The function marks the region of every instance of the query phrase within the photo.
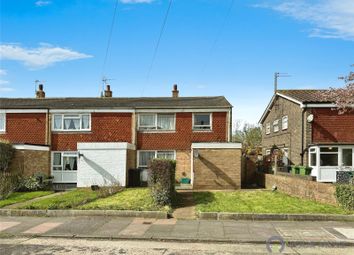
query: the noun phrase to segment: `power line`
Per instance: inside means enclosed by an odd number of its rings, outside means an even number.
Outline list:
[[[224,29],[226,25],[230,15],[235,2],[235,0],[231,0],[229,7],[227,11],[224,19],[219,30],[218,31],[210,49],[207,58],[202,67],[201,72],[204,73],[210,58],[213,53]]]
[[[169,3],[167,10],[165,14],[158,38],[157,42],[155,46],[152,59],[148,70],[145,83],[148,83],[150,78],[150,76],[157,54],[160,44],[162,36],[164,32],[168,18],[173,1],[174,0],[170,0]],[[145,85],[144,83],[142,94],[144,93]]]
[[[104,74],[107,62],[108,59],[111,42],[114,26],[117,13],[118,6],[119,0],[116,0],[115,4],[114,11],[111,24],[110,27],[107,44],[106,48],[105,55],[103,63],[101,76],[102,82],[104,78],[105,80]],[[103,84],[102,85],[103,87]]]

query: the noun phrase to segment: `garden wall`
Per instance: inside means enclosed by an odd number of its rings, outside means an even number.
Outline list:
[[[304,176],[297,176],[290,174],[284,173],[280,173],[276,175],[260,173],[258,172],[256,175],[257,183],[258,185],[266,188],[271,189],[273,185],[276,185],[278,190],[289,195],[307,199],[311,199],[320,202],[327,203],[335,205],[337,204],[335,196],[335,187],[333,184],[321,183],[310,180]]]

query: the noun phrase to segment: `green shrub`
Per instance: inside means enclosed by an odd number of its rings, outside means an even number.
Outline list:
[[[338,202],[342,207],[348,210],[354,210],[354,185],[350,184],[338,184],[340,185],[336,185],[336,190],[335,195]]]
[[[171,205],[173,200],[175,196],[175,172],[176,162],[171,160],[161,159],[155,159],[150,162],[149,167],[149,184],[151,191],[152,196],[154,200],[157,205],[162,206]]]
[[[3,172],[7,171],[12,159],[14,152],[14,150],[11,144],[9,143],[0,141],[0,172]]]
[[[20,178],[20,175],[15,173],[1,172],[0,173],[0,200],[6,199],[10,195],[17,189]]]
[[[18,191],[33,191],[48,190],[50,187],[51,182],[47,180],[50,180],[48,176],[46,174],[39,172],[29,176],[28,176],[21,178],[21,179],[18,186]]]

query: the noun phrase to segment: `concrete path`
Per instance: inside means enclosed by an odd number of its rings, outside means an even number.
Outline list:
[[[60,195],[61,195],[66,192],[57,192],[52,194],[51,194],[40,197],[39,197],[29,200],[19,203],[12,204],[4,207],[1,209],[13,209],[28,205],[29,204],[33,202],[41,200],[47,198],[54,197]]]
[[[14,236],[19,237],[37,236],[46,237],[66,237],[121,239],[158,240],[171,241],[204,242],[249,243],[261,243],[265,244],[270,238],[280,238],[289,244],[319,244],[352,245],[354,248],[354,223],[342,222],[281,222],[223,221],[203,220],[149,219],[127,218],[96,216],[98,217],[65,217],[59,218],[53,217],[49,218],[43,217],[0,217],[0,237]]]
[[[177,207],[174,211],[173,214],[173,218],[180,219],[194,219],[196,218],[195,203],[193,196],[193,191],[185,190],[179,190],[178,192],[177,190],[179,197],[179,201]]]

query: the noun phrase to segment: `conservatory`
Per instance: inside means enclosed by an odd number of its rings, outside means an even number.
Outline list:
[[[318,182],[336,182],[337,171],[354,171],[354,164],[353,160],[354,154],[354,145],[322,145],[320,146],[311,146],[309,149],[309,165],[312,169],[311,175],[316,177]]]

